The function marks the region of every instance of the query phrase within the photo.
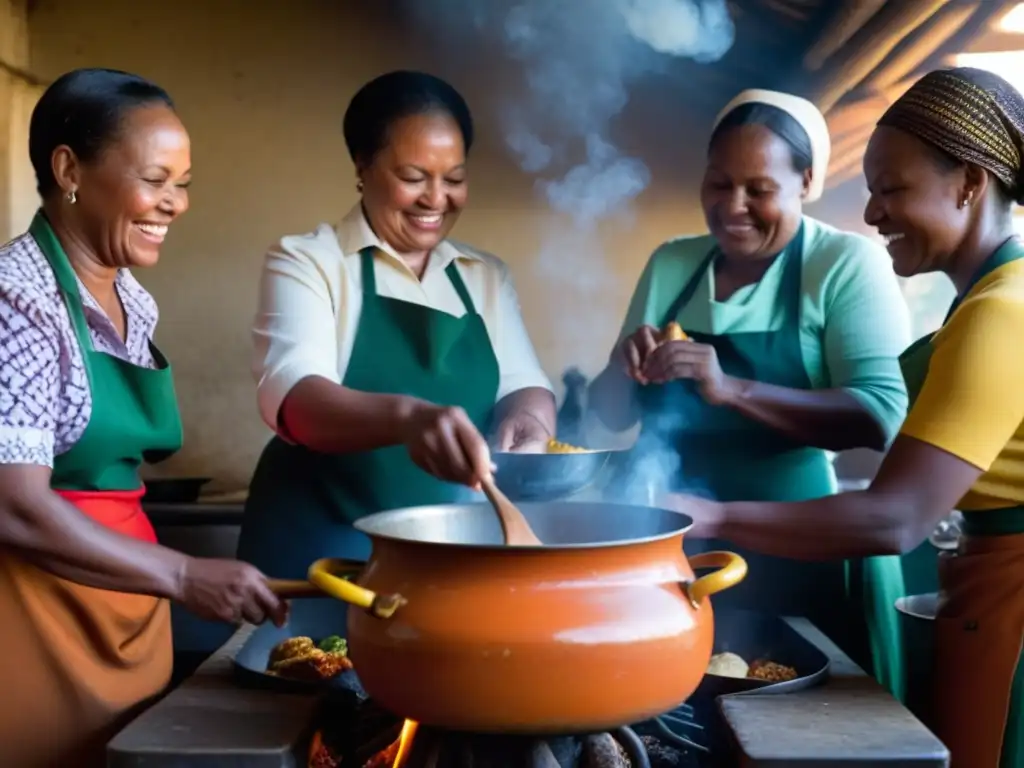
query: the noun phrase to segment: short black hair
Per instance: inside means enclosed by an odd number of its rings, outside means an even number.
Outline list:
[[[31,115],[29,137],[29,155],[37,180],[37,189],[44,199],[58,187],[51,168],[52,154],[57,147],[67,145],[82,162],[90,162],[117,138],[125,116],[135,108],[161,103],[174,110],[174,103],[165,90],[140,76],[116,70],[99,68],[83,68],[66,73],[49,86],[38,101]]]
[[[772,105],[755,102],[749,102],[740,105],[726,115],[714,129],[708,144],[709,151],[719,137],[732,129],[750,125],[759,125],[766,128],[781,139],[789,148],[794,169],[801,174],[811,170],[813,166],[813,152],[810,138],[803,126],[787,112]]]
[[[351,158],[357,165],[369,163],[386,144],[390,127],[396,121],[412,115],[436,112],[447,114],[456,122],[462,135],[465,150],[468,154],[473,142],[474,132],[471,112],[464,98],[452,85],[438,77],[420,71],[398,70],[381,75],[362,86],[350,102],[343,119],[343,134]]]

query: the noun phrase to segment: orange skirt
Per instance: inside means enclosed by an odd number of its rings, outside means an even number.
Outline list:
[[[1014,707],[1014,686],[1024,642],[1024,534],[964,537],[958,554],[941,558],[938,566],[943,597],[936,620],[935,696],[931,727],[951,751],[953,768],[1020,768],[1024,761],[1018,751],[1022,724],[1018,715],[1010,717]]]
[[[169,684],[173,660],[169,605],[166,600],[87,587],[53,576],[16,556],[6,553],[0,560],[0,680],[8,693],[0,701],[0,765],[22,768],[49,768],[58,766],[97,767],[105,765],[105,747],[110,738]],[[141,508],[142,490],[128,492],[59,492],[88,516],[126,535],[149,541],[156,540],[151,524]]]

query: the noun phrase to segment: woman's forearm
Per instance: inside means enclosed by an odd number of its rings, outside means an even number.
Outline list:
[[[594,413],[608,429],[618,432],[628,430],[636,424],[640,416],[635,397],[636,383],[631,379],[614,364],[610,364],[591,383],[588,389],[588,410]]]
[[[43,570],[76,583],[96,588],[149,595],[177,600],[181,598],[183,577],[189,557],[175,550],[122,535],[94,521],[48,488],[49,472],[45,467],[0,466],[0,484],[5,489],[0,504],[0,547],[14,552]]]
[[[788,388],[755,381],[733,379],[728,389],[729,393],[723,404],[750,418],[773,428],[802,444],[834,451],[864,448],[884,451],[886,439],[882,426],[851,394],[841,389],[827,389],[809,390]]]
[[[716,503],[677,497],[668,504],[685,513],[696,503],[710,509],[697,515],[699,519],[714,521],[704,529],[705,535],[724,539],[735,544],[764,554],[801,560],[818,561],[905,553],[919,545],[933,529],[939,515],[916,510],[912,499],[895,495],[883,495],[870,490],[844,493],[807,501],[784,503],[750,502]]]
[[[317,451],[328,453],[343,453],[367,451],[402,443],[406,425],[419,409],[430,405],[424,401],[405,396],[362,392],[342,386],[320,377],[312,376],[303,379],[290,390],[282,405],[279,420],[287,435],[300,444]]]

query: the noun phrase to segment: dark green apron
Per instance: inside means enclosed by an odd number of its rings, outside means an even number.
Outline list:
[[[707,404],[693,381],[676,381],[660,386],[637,387],[642,427],[634,453],[634,466],[663,462],[667,453],[677,464],[662,465],[670,470],[669,491],[705,495],[723,501],[797,501],[829,495],[836,491],[835,475],[827,452],[802,445],[730,408]],[[832,636],[846,628],[841,605],[846,590],[843,563],[812,563],[758,554],[722,540],[685,541],[689,553],[725,548],[747,558],[751,577],[715,598],[716,605],[807,617]],[[783,264],[776,304],[785,315],[782,324],[774,331],[710,334],[684,329],[695,341],[713,346],[724,374],[790,388],[811,389],[812,384],[805,370],[800,337],[800,313],[804,226],[779,257]],[[681,315],[719,253],[713,249],[659,322],[661,328]]]
[[[904,702],[906,696],[906,652],[914,653],[914,649],[905,649],[899,616],[894,606],[897,599],[904,596],[934,592],[939,589],[938,562],[939,551],[927,540],[915,550],[903,556],[866,558],[862,563],[862,579],[851,578],[851,591],[861,590],[870,647],[870,659],[876,679],[897,698]],[[926,377],[932,352],[933,332],[914,342],[899,358],[907,389],[911,409],[920,393]],[[965,291],[954,301],[947,314],[944,323],[949,321],[962,300],[981,279],[999,267],[1024,256],[1024,247],[1015,239],[1011,239],[991,255],[972,278]]]
[[[143,460],[155,464],[181,449],[183,434],[171,367],[155,345],[149,345],[158,366],[154,369],[144,368],[93,349],[76,277],[62,247],[41,211],[36,215],[29,230],[53,269],[80,346],[93,400],[90,419],[84,433],[71,449],[55,458],[51,484],[54,489],[82,491],[128,491],[140,488],[139,468]]]
[[[274,437],[266,447],[255,471],[244,513],[238,556],[277,578],[304,578],[311,561],[326,556],[365,560],[370,554],[369,540],[350,523],[371,513],[408,506],[454,503],[475,497],[470,489],[436,479],[413,464],[403,444],[360,453],[324,454]],[[467,311],[461,318],[424,306],[377,295],[372,248],[361,252],[363,303],[354,346],[342,385],[365,392],[410,395],[433,403],[462,407],[481,432],[487,429],[498,391],[499,367],[487,330],[453,262],[445,270]]]

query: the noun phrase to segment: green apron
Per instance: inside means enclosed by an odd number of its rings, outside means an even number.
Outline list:
[[[148,701],[160,694],[170,680],[173,659],[170,611],[166,599],[83,586],[43,571],[13,553],[0,557],[0,616],[5,630],[0,635],[0,675],[14,695],[6,697],[0,707],[0,750],[7,765],[34,766],[53,765],[104,766],[106,742]],[[180,448],[182,432],[170,366],[153,346],[158,369],[142,367],[94,350],[75,273],[43,213],[39,212],[29,230],[52,269],[82,355],[92,403],[88,425],[74,446],[54,458],[50,488],[91,519],[125,536],[155,543],[156,535],[140,504],[144,489],[138,473],[141,462],[162,460]]]
[[[805,446],[727,407],[710,405],[702,398],[695,383],[683,380],[637,388],[642,428],[634,451],[633,470],[641,473],[646,469],[670,476],[668,491],[710,496],[719,500],[796,501],[834,494],[837,486],[830,458],[824,450]],[[744,556],[754,577],[714,598],[717,605],[789,615],[805,615],[831,636],[842,636],[847,620],[840,608],[845,594],[845,571],[842,563],[813,563],[763,555],[723,541],[685,541],[690,553],[725,548]],[[811,389],[813,385],[805,370],[800,337],[800,308],[804,226],[778,258],[784,259],[776,304],[785,315],[777,330],[715,334],[686,331],[695,341],[713,346],[724,374],[790,388]],[[661,327],[681,316],[719,252],[713,249],[659,322]]]
[[[360,453],[324,454],[275,438],[266,446],[254,474],[244,514],[238,555],[270,575],[286,578],[304,578],[311,561],[326,556],[365,560],[370,554],[369,540],[350,523],[369,514],[404,506],[456,503],[476,496],[467,488],[433,478],[412,462],[403,444]],[[403,394],[439,404],[462,407],[479,430],[486,431],[495,404],[499,381],[499,366],[485,326],[453,262],[445,270],[467,311],[461,318],[424,306],[377,295],[372,248],[361,252],[363,303],[354,346],[342,385],[365,392]]]
[[[50,486],[56,489],[86,491],[136,490],[140,487],[139,469],[142,462],[155,463],[166,459],[182,447],[183,433],[171,367],[160,351],[151,343],[151,350],[158,366],[154,369],[144,368],[93,349],[76,277],[60,244],[41,211],[36,215],[29,230],[53,269],[80,346],[93,400],[90,419],[84,433],[71,449],[55,458]]]

